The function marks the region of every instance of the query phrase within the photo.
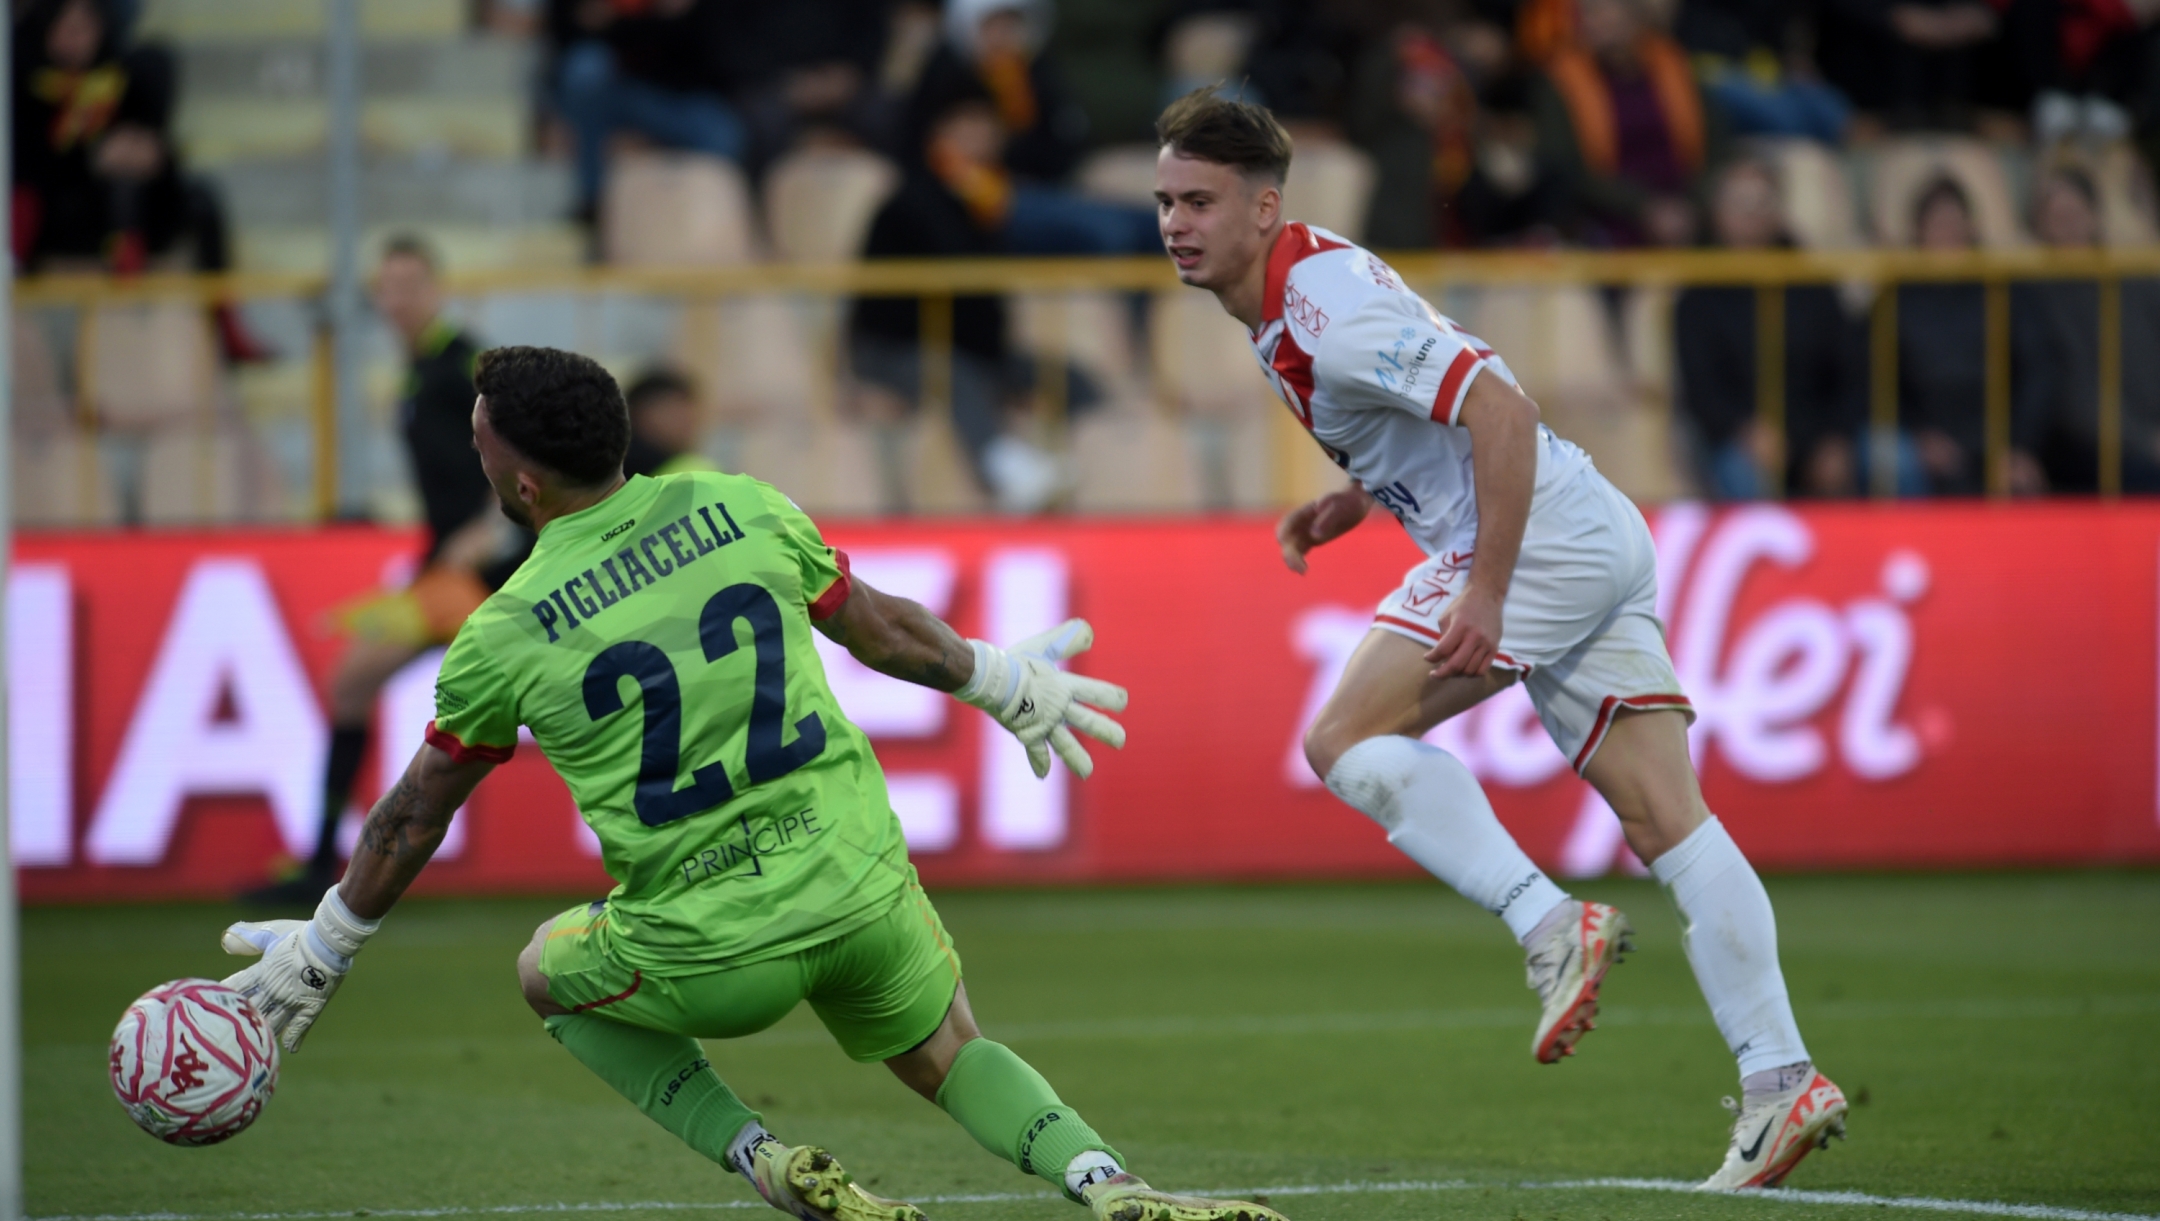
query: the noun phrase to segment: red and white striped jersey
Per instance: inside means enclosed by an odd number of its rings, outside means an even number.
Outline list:
[[[1515,377],[1500,358],[1410,290],[1379,257],[1326,230],[1291,222],[1279,237],[1268,262],[1261,329],[1251,337],[1257,357],[1285,402],[1336,463],[1391,511],[1426,554],[1471,551],[1477,526],[1469,431],[1456,422],[1468,390],[1476,375],[1486,370],[1514,385]],[[1543,496],[1591,465],[1586,453],[1541,426],[1532,514]]]

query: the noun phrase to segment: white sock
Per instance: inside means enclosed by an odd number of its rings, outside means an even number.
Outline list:
[[[739,1131],[730,1143],[728,1150],[729,1160],[738,1173],[742,1174],[755,1189],[756,1184],[752,1169],[752,1150],[760,1143],[777,1139],[756,1120],[752,1120]]]
[[[1102,1150],[1088,1150],[1076,1155],[1065,1169],[1065,1184],[1069,1193],[1076,1198],[1082,1198],[1085,1188],[1100,1183],[1124,1173],[1124,1169],[1113,1156]]]
[[[1713,817],[1650,865],[1651,873],[1669,892],[1682,918],[1684,948],[1716,1023],[1737,1059],[1742,1077],[1810,1060],[1797,1027],[1778,961],[1774,912],[1760,880],[1717,818]]]
[[[1330,791],[1383,826],[1392,845],[1464,896],[1502,918],[1519,941],[1525,941],[1542,919],[1570,897],[1542,873],[1528,858],[1497,819],[1486,795],[1470,771],[1449,753],[1408,737],[1389,735],[1361,741],[1340,757],[1325,780]]]

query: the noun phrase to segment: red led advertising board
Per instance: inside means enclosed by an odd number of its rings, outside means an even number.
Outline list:
[[[1692,739],[1710,803],[1758,865],[1773,870],[2160,861],[2160,505],[1755,506],[1717,510],[1681,503],[1649,514],[1659,543],[1661,610],[1680,677],[1700,714]],[[1018,747],[972,708],[869,672],[819,640],[839,702],[875,741],[916,860],[932,884],[1348,877],[1414,873],[1371,823],[1332,798],[1302,764],[1301,731],[1416,551],[1383,516],[1317,554],[1307,577],[1283,569],[1264,518],[1160,521],[830,523],[827,533],[871,584],[922,601],[965,633],[1012,641],[1077,614],[1093,621],[1098,643],[1077,667],[1130,688],[1127,749],[1098,748],[1094,778],[1034,780]],[[306,855],[316,825],[326,720],[321,690],[340,646],[325,612],[409,571],[416,537],[403,531],[313,530],[19,536],[8,590],[9,776],[14,849],[30,902],[222,895],[260,878],[279,855]],[[1570,876],[1634,867],[1611,813],[1570,773],[1516,687],[1431,735],[1484,780],[1502,817],[1536,859]],[[541,753],[529,743],[480,787],[418,887],[424,892],[599,891],[608,885],[591,838]],[[416,749],[431,710],[434,655],[403,671],[379,699],[375,751],[355,796],[371,801]]]

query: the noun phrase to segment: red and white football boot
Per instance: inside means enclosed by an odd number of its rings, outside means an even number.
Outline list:
[[[1723,1104],[1734,1113],[1735,1121],[1727,1155],[1721,1168],[1699,1187],[1706,1192],[1777,1186],[1811,1150],[1828,1147],[1831,1136],[1845,1138],[1848,1103],[1840,1088],[1819,1072],[1812,1072],[1804,1084],[1763,1096],[1742,1105],[1727,1097]]]
[[[1595,1026],[1598,993],[1607,972],[1624,951],[1632,949],[1632,929],[1623,913],[1607,904],[1567,900],[1575,910],[1574,918],[1563,922],[1529,950],[1526,965],[1527,985],[1539,994],[1544,1010],[1533,1040],[1533,1054],[1540,1063],[1553,1064],[1574,1053],[1575,1044]]]

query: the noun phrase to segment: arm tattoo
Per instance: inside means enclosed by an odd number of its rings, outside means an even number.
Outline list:
[[[447,818],[438,820],[415,780],[407,773],[374,806],[364,823],[360,839],[360,850],[391,861],[423,863],[439,842],[447,826]]]
[[[927,642],[936,653],[908,655],[896,653],[883,660],[883,664],[876,667],[891,676],[907,682],[948,692],[959,688],[965,681],[961,666],[972,661],[973,652],[965,642],[955,638],[947,641]]]

